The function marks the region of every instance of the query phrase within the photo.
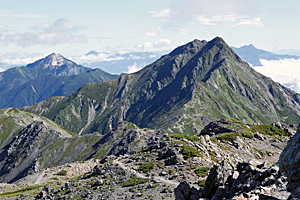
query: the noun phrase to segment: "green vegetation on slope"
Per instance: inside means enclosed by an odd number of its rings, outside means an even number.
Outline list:
[[[208,174],[208,170],[211,168],[208,167],[202,167],[195,169],[194,173],[195,172],[199,177],[204,177]]]
[[[145,179],[137,178],[135,174],[133,176],[126,181],[123,185],[123,187],[136,186],[134,185],[142,184],[150,180],[148,179],[150,178]]]
[[[155,166],[155,162],[151,161],[149,162],[143,163],[138,169],[139,171],[143,171],[144,173],[149,172],[149,170],[153,168]]]

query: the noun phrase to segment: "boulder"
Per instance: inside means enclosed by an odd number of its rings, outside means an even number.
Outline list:
[[[289,184],[289,189],[292,191],[297,191],[300,186],[300,124],[297,129],[297,131],[295,135],[291,138],[286,147],[281,154],[279,160],[279,164],[280,170],[281,172],[285,172],[287,176]],[[295,196],[297,196],[296,193]]]
[[[185,181],[183,182],[182,182],[174,189],[175,195],[175,199],[178,200],[197,200],[201,198],[203,193],[203,188],[201,188],[198,190],[194,187],[190,187],[190,185]]]
[[[206,126],[204,128],[200,133],[200,135],[210,135],[210,136],[221,133],[231,132],[235,132],[235,130],[228,127],[225,125],[229,125],[231,123],[224,119],[220,119],[220,120],[213,121],[211,122]]]
[[[184,164],[185,162],[183,158],[180,154],[174,154],[176,155],[172,156],[165,160],[165,164],[168,165]]]
[[[42,198],[47,196],[47,195],[46,191],[43,191],[43,189],[40,193],[35,196],[35,199],[42,199]]]
[[[209,198],[212,198],[213,194],[216,192],[219,187],[220,186],[224,186],[229,176],[231,176],[231,168],[227,162],[223,160],[219,165],[214,165],[211,169],[208,177],[205,183],[205,187],[204,188],[205,192],[205,196]]]

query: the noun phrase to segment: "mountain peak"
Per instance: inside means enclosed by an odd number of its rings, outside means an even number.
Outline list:
[[[39,75],[42,74],[49,73],[57,75],[77,75],[88,71],[91,68],[88,68],[78,65],[70,60],[65,58],[59,53],[52,53],[47,56],[46,57],[36,61],[36,62],[29,64],[25,67],[29,68],[33,68],[37,69]]]
[[[98,56],[97,55],[99,54],[95,51],[93,50],[85,54],[85,56],[92,55]]]
[[[59,67],[65,64],[67,64],[65,63],[69,61],[65,58],[59,53],[53,53],[51,54],[46,57],[45,58],[45,64],[44,68],[52,67],[52,68],[56,66],[60,66]]]
[[[211,42],[216,43],[226,43],[223,38],[222,38],[218,36],[216,37],[212,40],[211,41]]]

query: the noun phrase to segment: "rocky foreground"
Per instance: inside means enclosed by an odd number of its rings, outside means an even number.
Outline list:
[[[296,193],[290,194],[299,188],[298,170],[296,166],[297,160],[287,158],[294,158],[299,147],[299,138],[300,132],[295,133],[295,126],[288,126],[277,123],[271,126],[258,124],[244,124],[235,120],[217,120],[206,126],[199,136],[191,136],[169,133],[163,130],[148,130],[135,127],[130,128],[125,124],[120,124],[118,128],[109,133],[106,140],[113,136],[118,138],[115,143],[111,142],[111,148],[106,154],[105,158],[101,160],[95,159],[73,163],[67,163],[61,166],[43,169],[28,175],[11,184],[1,183],[0,188],[0,199],[7,199],[150,199],[285,199],[298,197]],[[290,139],[295,134],[292,141],[296,138],[295,142],[290,141],[288,147],[295,146],[285,150],[286,154],[281,154]]]

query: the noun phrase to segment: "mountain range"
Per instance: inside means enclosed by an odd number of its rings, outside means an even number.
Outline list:
[[[93,69],[81,66],[65,58],[59,54],[55,54],[53,53],[42,59],[23,67],[18,67],[12,68],[0,73],[0,108],[15,107],[20,107],[33,104],[41,101],[53,96],[63,96],[74,92],[86,83],[91,83],[110,80],[117,78],[119,75],[112,75],[99,69]]]
[[[299,59],[300,57],[295,55],[281,55],[272,53],[261,49],[257,49],[254,45],[250,44],[251,45],[245,45],[241,47],[237,48],[235,47],[231,47],[241,58],[241,59],[245,61],[253,66],[262,66],[260,59],[271,60],[290,59]]]
[[[268,124],[275,121],[279,121],[289,124],[299,122],[300,100],[299,95],[287,88],[277,83],[257,72],[240,58],[225,42],[222,38],[218,37],[211,41],[195,40],[179,47],[136,73],[124,75],[115,80],[90,84],[86,84],[74,93],[62,98],[55,97],[39,103],[24,108],[24,110],[48,117],[70,131],[81,134],[96,132],[104,134],[113,129],[119,123],[123,121],[129,121],[143,128],[163,128],[171,132],[183,133],[192,135],[198,133],[210,120],[222,118],[234,118],[248,123],[259,122]]]
[[[137,72],[120,76],[108,76],[111,80],[85,84],[78,89],[74,88],[78,82],[91,80],[89,75],[95,76],[103,74],[101,70],[93,70],[77,65],[57,54],[53,54],[32,64],[11,70],[11,77],[6,70],[2,73],[0,82],[6,91],[5,96],[14,95],[13,89],[17,88],[25,94],[35,92],[44,98],[42,91],[49,90],[49,95],[62,94],[71,88],[77,91],[65,96],[53,96],[43,101],[20,108],[8,108],[0,110],[0,177],[1,187],[0,198],[40,199],[44,198],[99,199],[135,198],[174,199],[173,197],[184,199],[202,198],[219,199],[225,195],[227,199],[250,197],[255,194],[257,199],[267,197],[287,199],[290,194],[286,189],[288,182],[298,181],[279,172],[277,164],[269,167],[267,163],[277,163],[280,154],[294,134],[299,136],[299,130],[295,134],[300,116],[300,98],[298,94],[256,71],[230,48],[222,38],[217,37],[210,41],[196,39],[175,49]],[[287,150],[283,160],[289,159],[299,145],[293,144],[293,149]],[[298,174],[297,161],[293,162],[293,174]],[[197,184],[200,189],[192,188],[193,184]],[[64,87],[58,86],[64,81]],[[225,177],[222,181],[218,177]],[[13,97],[9,101],[14,102]],[[287,162],[280,164],[285,166]]]

